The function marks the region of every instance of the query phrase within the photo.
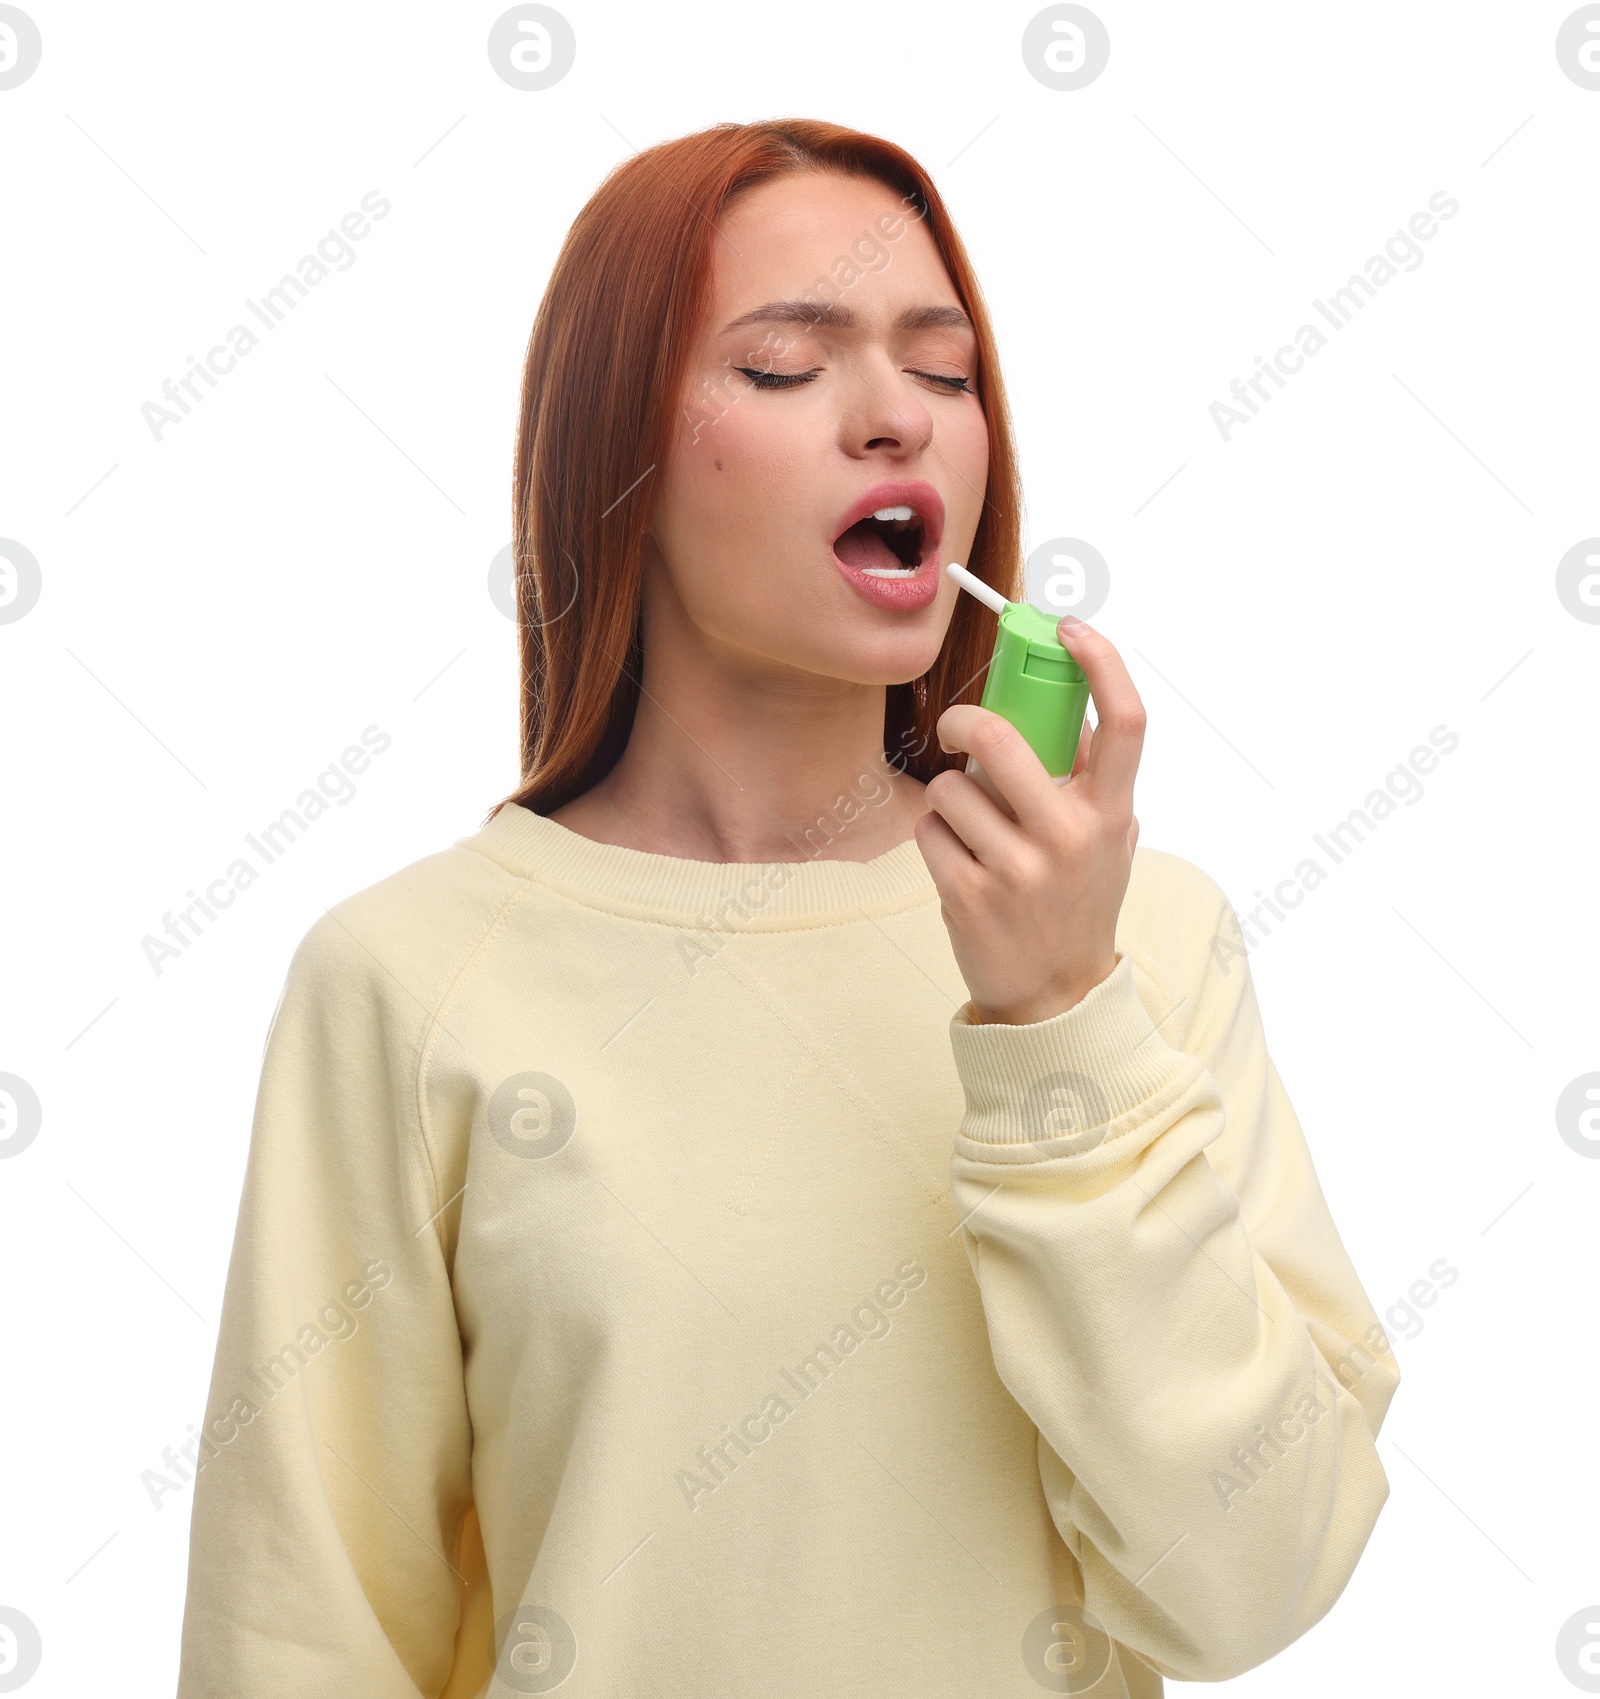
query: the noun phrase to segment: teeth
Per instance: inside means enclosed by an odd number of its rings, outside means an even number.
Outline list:
[[[885,578],[908,578],[915,575],[920,568],[914,565],[913,566],[894,568],[863,568],[859,569],[864,575]]]
[[[914,510],[908,505],[898,505],[885,507],[875,511],[871,516],[875,519],[881,521],[894,521],[905,522],[914,519]]]

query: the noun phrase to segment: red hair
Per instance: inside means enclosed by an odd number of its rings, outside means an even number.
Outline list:
[[[511,801],[546,815],[594,785],[618,759],[630,735],[642,668],[639,613],[643,555],[654,478],[675,439],[688,354],[708,304],[717,223],[734,195],[770,179],[799,171],[831,171],[885,183],[927,228],[974,328],[989,450],[985,500],[968,568],[1012,600],[1021,598],[1020,490],[1009,416],[988,314],[965,251],[929,175],[909,153],[878,137],[821,121],[781,120],[715,127],[651,147],[616,166],[581,210],[566,237],[534,321],[524,369],[512,494],[521,672],[521,784],[485,817]],[[922,677],[887,688],[883,749],[888,763],[922,780],[966,757],[940,751],[934,725],[948,704],[977,700],[993,646],[996,616],[970,596],[960,595],[938,658]]]

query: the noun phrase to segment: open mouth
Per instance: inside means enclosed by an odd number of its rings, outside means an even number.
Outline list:
[[[920,568],[923,556],[924,530],[922,518],[911,505],[899,504],[881,508],[854,523],[835,540],[833,547],[839,560],[855,570],[874,577],[911,577]]]

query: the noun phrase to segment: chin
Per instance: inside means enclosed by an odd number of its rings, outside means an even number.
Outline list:
[[[825,651],[829,658],[815,669],[829,676],[861,684],[890,686],[908,683],[925,674],[938,658],[944,634],[944,622],[940,622],[936,630],[931,623],[920,633],[903,623],[892,629],[865,629],[855,632],[830,632]]]

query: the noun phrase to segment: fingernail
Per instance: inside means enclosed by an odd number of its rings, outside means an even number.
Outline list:
[[[1058,624],[1071,635],[1078,636],[1091,629],[1086,623],[1069,614],[1061,618]]]

